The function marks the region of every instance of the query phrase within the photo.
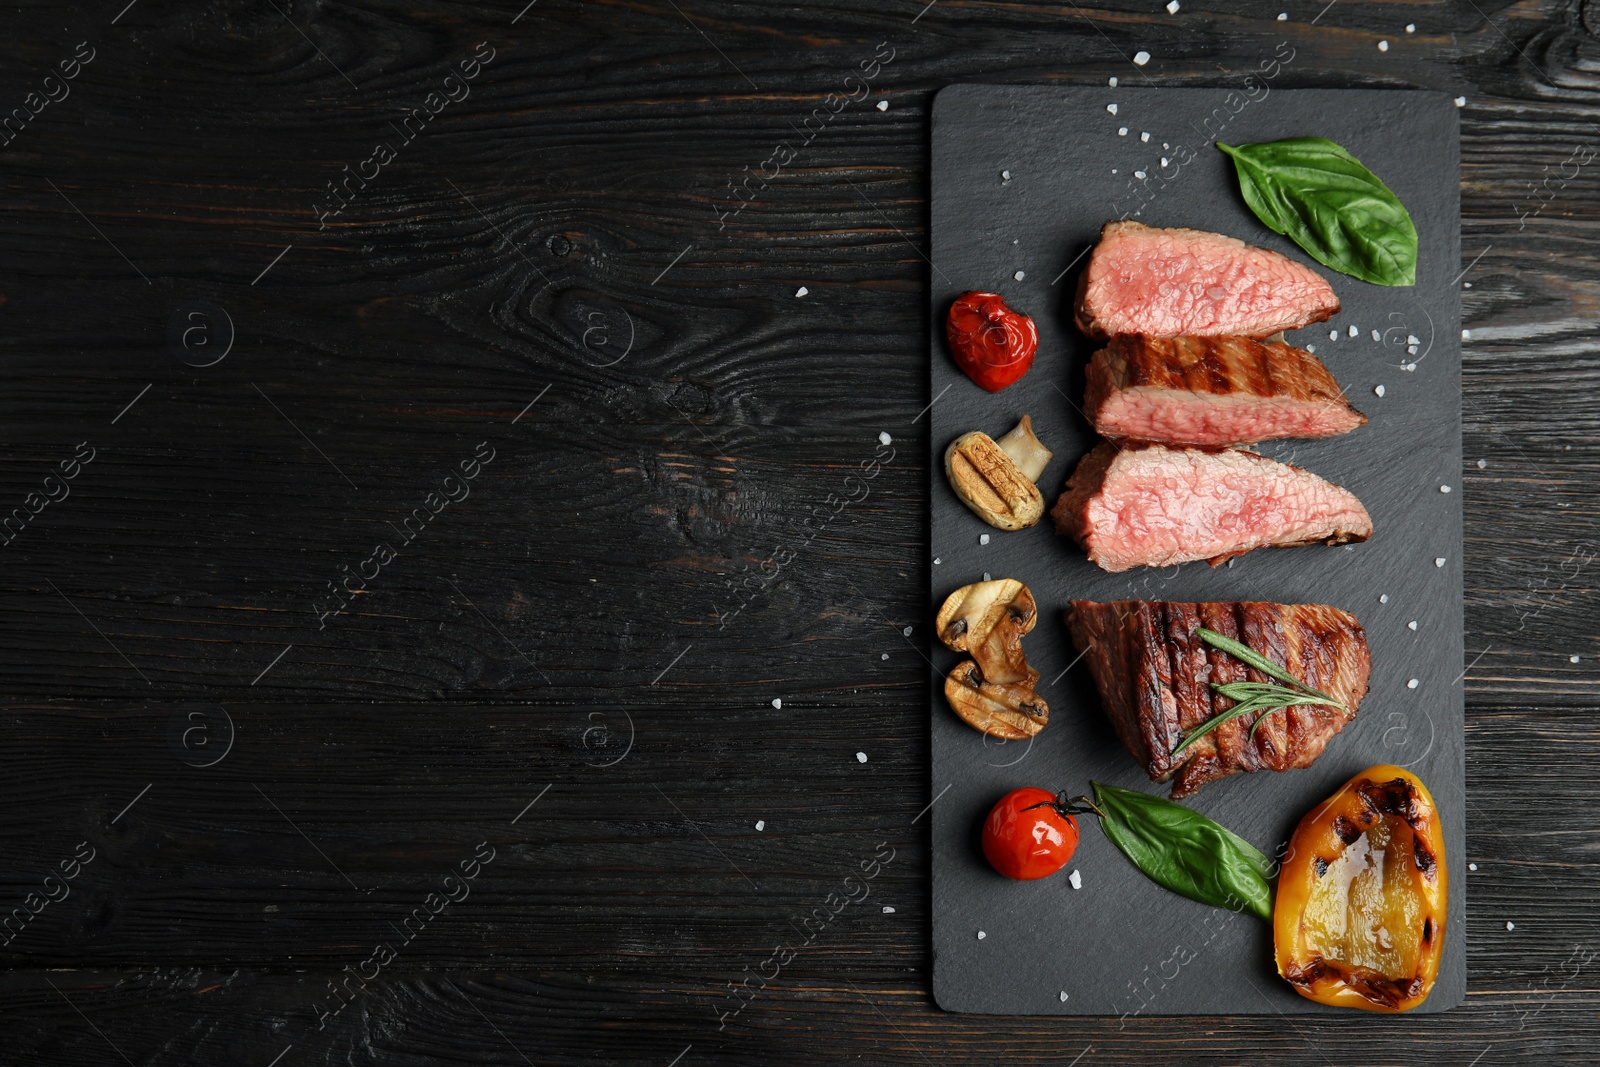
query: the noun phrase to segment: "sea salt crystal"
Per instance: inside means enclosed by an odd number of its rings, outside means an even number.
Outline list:
[[[1414,33],[1416,29],[1415,23],[1411,24],[1407,24],[1405,28],[1405,32],[1409,34]]]
[[[802,286],[795,292],[795,297],[800,298],[806,296],[809,291],[806,286]]]
[[[1386,392],[1385,385],[1379,384],[1374,388],[1374,392],[1377,397],[1383,397]]]
[[[1115,103],[1111,103],[1106,106],[1106,110],[1113,116],[1118,113],[1118,105]]]
[[[885,660],[885,661],[889,659],[889,654],[885,652],[881,654],[881,660]]]
[[[1288,14],[1285,12],[1278,14],[1277,19],[1279,21],[1288,21]]]
[[[985,931],[979,930],[977,933],[977,939],[981,940],[985,939],[987,935]]]
[[[1126,127],[1120,127],[1117,132],[1119,136],[1125,136],[1129,133],[1129,129]]]
[[[1348,329],[1348,336],[1352,338],[1359,336],[1359,328],[1355,325],[1351,325]]]
[[[989,572],[984,572],[983,577],[983,581],[988,581],[993,580]]]
[[[1134,174],[1136,178],[1143,179],[1146,177],[1146,172],[1142,170],[1136,170]]]
[[[1137,66],[1144,66],[1150,61],[1151,55],[1147,51],[1141,50],[1133,56],[1132,62]]]
[[[1581,661],[1581,657],[1578,655],[1573,655],[1569,657],[1569,662],[1575,664],[1579,663]]]
[[[1442,568],[1447,561],[1445,557],[1437,557],[1434,561],[1436,568]]]
[[[1381,604],[1385,604],[1388,602],[1389,598],[1387,594],[1381,594],[1379,600]]]
[[[1069,998],[1068,994],[1064,991],[1059,992],[1059,998],[1060,1002],[1065,1003]],[[1173,3],[1168,6],[1171,8],[1176,8],[1177,4],[1177,0],[1173,0]]]
[[[881,112],[887,111],[889,106],[888,100],[880,100],[876,106]]]
[[[1167,157],[1163,156],[1160,160],[1160,165],[1163,169],[1170,165],[1170,161]]]
[[[1480,469],[1487,469],[1488,464],[1486,459],[1479,459],[1477,462],[1477,467]]]
[[[1372,330],[1370,334],[1372,340],[1376,342],[1381,341],[1381,336],[1378,330]]]
[[[892,438],[890,434],[882,430],[878,436],[881,445],[886,446],[890,445],[892,442]]]
[[[1454,99],[1455,106],[1459,108],[1464,107],[1467,101],[1466,96],[1459,96]]]
[[[1001,177],[1003,181],[1010,181],[1012,177],[1010,170],[1003,170],[1001,173]]]
[[[1389,42],[1386,40],[1381,40],[1378,44],[1378,49],[1382,52],[1387,52],[1389,49]]]
[[[1407,353],[1410,355],[1418,355],[1418,346],[1414,344],[1407,346]]]
[[[774,698],[771,702],[772,708],[781,710],[782,706],[782,702],[781,698]]]
[[[1117,77],[1113,76],[1108,79],[1108,83],[1109,87],[1116,88],[1118,85],[1118,81]]]
[[[858,762],[864,764],[868,762],[868,758],[866,753],[862,751],[858,751],[856,754],[856,758]]]
[[[913,627],[908,625],[902,629],[903,636],[908,637],[910,636],[913,630]]]
[[[1469,863],[1468,866],[1469,871],[1477,871],[1478,867],[1476,863]]]
[[[987,545],[990,541],[990,536],[986,533],[980,535],[979,542],[980,545]]]
[[[1443,494],[1447,494],[1451,492],[1451,488],[1448,484],[1440,485],[1440,492]]]
[[[1419,627],[1417,620],[1413,620],[1408,623],[1408,628],[1412,631],[1417,631]]]
[[[1013,276],[1014,280],[1018,281],[1022,281],[1025,276],[1025,272],[1021,270],[1017,270]]]
[[[1515,931],[1515,924],[1511,921],[1507,921],[1505,924],[1505,929],[1508,931]]]
[[[1420,345],[1420,339],[1414,335],[1408,335],[1407,340],[1407,345]]]
[[[1464,341],[1471,339],[1471,333],[1470,329],[1463,329],[1461,333],[1462,339]]]
[[[755,828],[757,832],[763,831],[765,825],[764,820],[758,820],[755,824]]]
[[[1142,143],[1148,143],[1150,139],[1150,134],[1146,131],[1142,131],[1140,135],[1140,139]]]
[[[1412,678],[1407,683],[1407,689],[1417,689],[1420,683],[1418,679]]]
[[[1081,889],[1082,885],[1082,878],[1080,872],[1075,868],[1069,876],[1069,883],[1074,890]]]
[[[942,558],[936,557],[933,562],[936,565],[940,565],[942,562]]]
[[[1407,372],[1415,372],[1417,364],[1414,362],[1403,365],[1401,369]]]
[[[1337,330],[1330,330],[1329,335],[1329,340],[1334,341],[1338,339],[1339,335]]]
[[[881,909],[883,914],[894,914],[897,910],[891,906],[885,906]]]

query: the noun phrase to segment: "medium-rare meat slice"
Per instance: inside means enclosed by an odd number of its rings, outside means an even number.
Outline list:
[[[1160,445],[1123,447],[1103,443],[1081,459],[1051,513],[1058,533],[1073,537],[1100,568],[1114,573],[1140,566],[1166,566],[1204,558],[1215,565],[1260,547],[1319,543],[1338,544],[1368,539],[1373,529],[1369,515],[1354,494],[1307,471],[1243,450],[1170,449]]]
[[[1102,339],[1121,333],[1161,336],[1198,335],[1240,335],[1260,338],[1328,319],[1340,309],[1340,302],[1327,281],[1310,268],[1279,254],[1221,234],[1187,229],[1157,229],[1131,221],[1107,222],[1079,282],[1076,323],[1085,334]]]
[[[1325,365],[1310,352],[1281,342],[1266,343],[1243,337],[1158,337],[1119,334],[1094,355],[1088,368],[1085,413],[1101,435],[1109,438],[1212,447],[1250,443],[1277,438],[1324,438],[1346,433],[1368,420],[1349,403]]]
[[[1239,772],[1304,768],[1316,760],[1332,737],[1353,719],[1369,685],[1370,655],[1364,631],[1353,615],[1328,605],[1251,602],[1178,603],[1134,601],[1104,603],[1073,601],[1065,619],[1073,642],[1085,657],[1117,736],[1155,782],[1173,781],[1172,798],[1187,797],[1208,782]],[[1187,734],[1233,705],[1210,686],[1236,681],[1272,682],[1270,678],[1194,636],[1201,626],[1244,643],[1310,686],[1343,702],[1345,709],[1327,705],[1296,705],[1266,713],[1264,723],[1250,736],[1258,714],[1246,714],[1219,725],[1178,753],[1173,752]]]

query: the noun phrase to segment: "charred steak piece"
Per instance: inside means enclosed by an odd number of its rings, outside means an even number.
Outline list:
[[[1364,631],[1353,615],[1328,605],[1251,602],[1180,603],[1133,601],[1106,603],[1073,600],[1065,618],[1074,644],[1084,654],[1116,734],[1154,782],[1173,780],[1172,798],[1188,797],[1206,783],[1239,772],[1304,768],[1316,760],[1332,737],[1351,721],[1368,688],[1370,655]],[[1183,736],[1233,705],[1210,687],[1235,681],[1273,681],[1232,656],[1202,642],[1194,633],[1202,626],[1242,642],[1310,686],[1340,700],[1349,710],[1326,705],[1297,705],[1271,712],[1252,738],[1250,731],[1258,715],[1247,714],[1218,726],[1174,756]]]
[[[1280,342],[1265,343],[1244,337],[1158,337],[1118,335],[1094,355],[1088,368],[1085,412],[1100,434],[1109,438],[1212,447],[1250,443],[1277,438],[1320,438],[1340,435],[1367,423],[1366,418],[1349,403],[1325,365],[1308,351]]]
[[[1149,445],[1122,448],[1102,443],[1080,461],[1051,513],[1058,533],[1070,536],[1086,550],[1091,561],[1110,573],[1142,566],[1166,566],[1204,558],[1215,565],[1260,547],[1320,543],[1339,544],[1367,539],[1373,530],[1369,514],[1354,494],[1307,471],[1247,451],[1227,450],[1216,452]]]
[[[1084,333],[1099,340],[1121,333],[1161,336],[1196,335],[1240,335],[1259,338],[1325,320],[1341,308],[1329,283],[1313,270],[1282,255],[1221,234],[1185,229],[1157,229],[1133,221],[1107,222],[1079,282],[1076,323]]]

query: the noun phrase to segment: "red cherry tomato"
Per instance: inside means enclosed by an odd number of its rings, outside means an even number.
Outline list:
[[[990,811],[982,830],[982,849],[989,862],[999,873],[1013,879],[1026,880],[1042,878],[1056,873],[1070,860],[1078,844],[1079,834],[1075,818],[1055,810],[1056,795],[1041,788],[1021,788],[1008,793]]]
[[[1016,382],[1031,368],[1038,343],[1037,329],[1031,317],[1008,307],[1000,294],[970,291],[957,298],[951,306],[947,320],[947,339],[957,364],[978,385],[991,392],[996,392]]]

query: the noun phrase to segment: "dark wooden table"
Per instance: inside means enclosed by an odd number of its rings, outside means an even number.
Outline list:
[[[1600,170],[1600,3],[1251,0],[1069,4],[888,0],[789,5],[712,0],[502,3],[111,0],[93,5],[11,4],[4,13],[0,455],[4,962],[4,1064],[709,1064],[713,1063],[1476,1064],[1600,1062],[1600,839],[1593,824],[1600,722],[1595,479],[1600,478]],[[1018,1019],[943,1015],[929,997],[927,665],[920,654],[926,569],[924,258],[930,94],[960,80],[1231,85],[1284,40],[1297,56],[1275,85],[1424,87],[1462,96],[1467,548],[1470,997],[1441,1017]],[[843,911],[752,998],[732,993],[863,858],[893,850],[866,902]],[[819,523],[857,462],[879,451],[883,432],[894,453],[864,500]],[[813,133],[792,160],[773,151]]]

